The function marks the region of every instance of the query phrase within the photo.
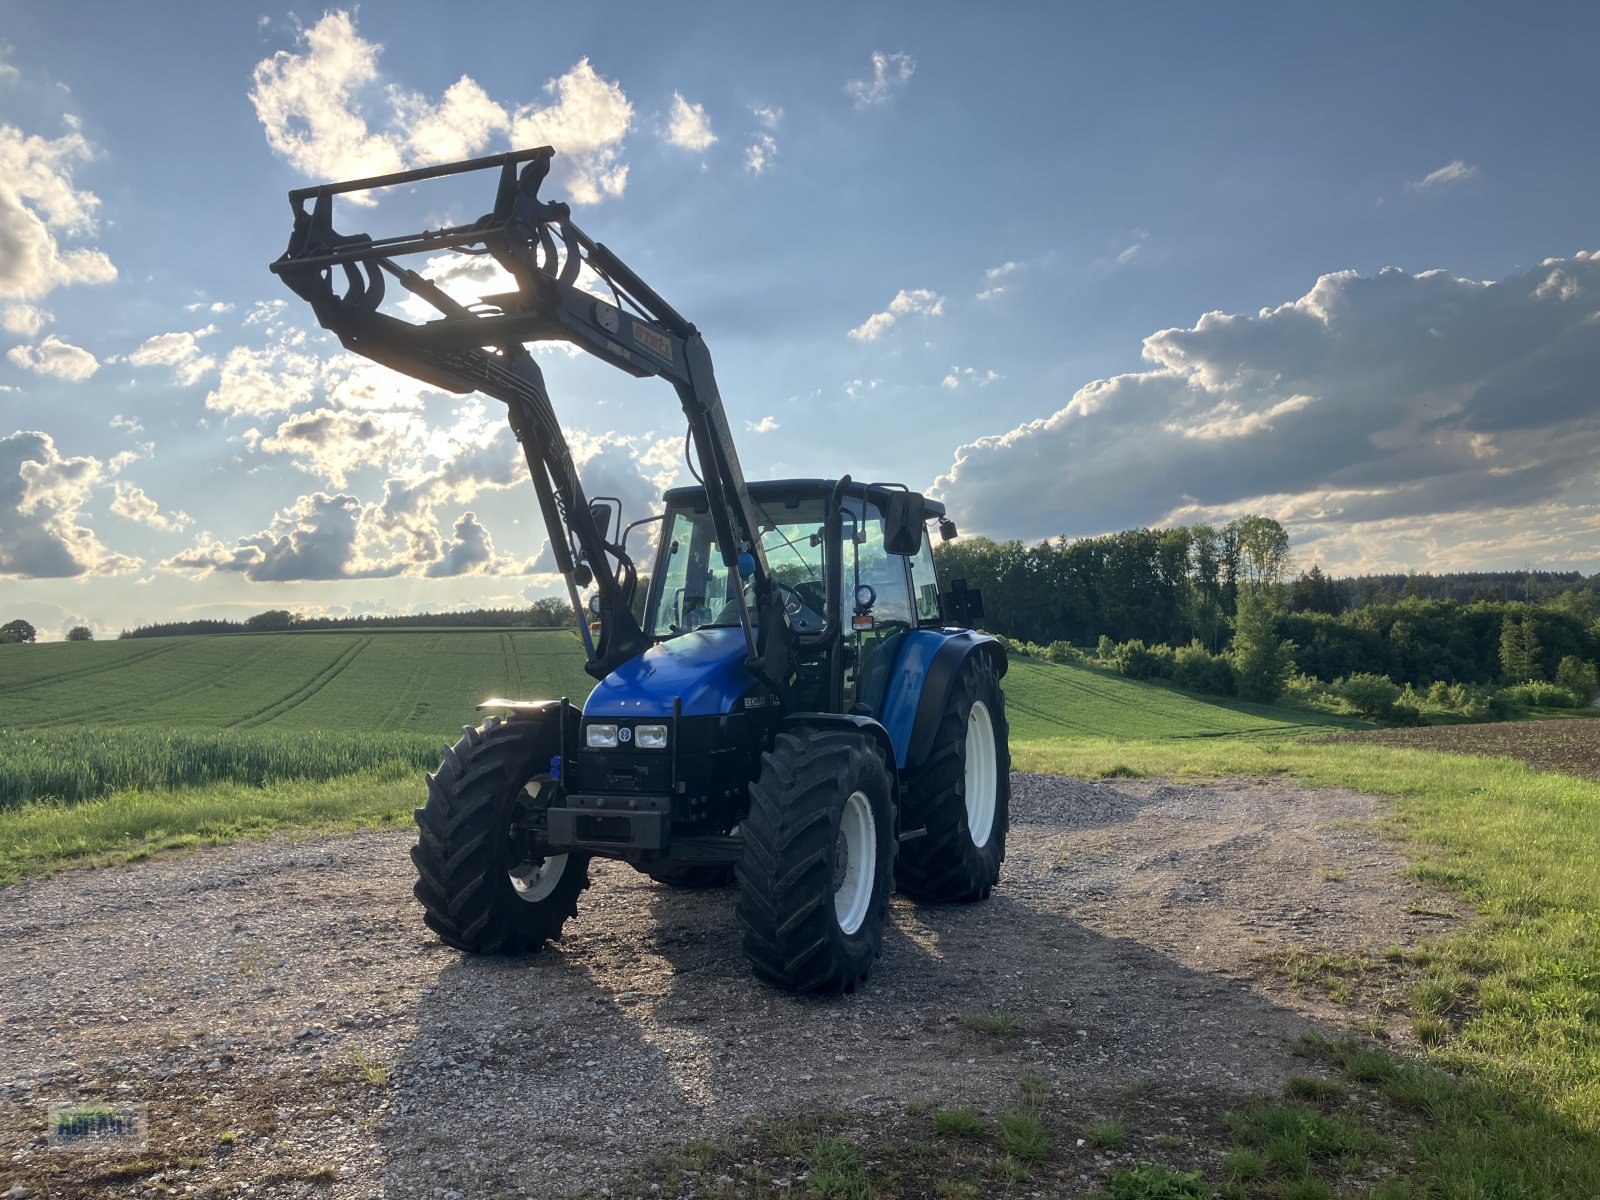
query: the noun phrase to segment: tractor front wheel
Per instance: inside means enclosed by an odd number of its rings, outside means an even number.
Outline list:
[[[782,988],[799,992],[851,992],[868,974],[880,951],[897,846],[891,775],[876,744],[854,731],[802,727],[780,733],[750,788],[750,812],[742,824],[744,854],[736,869],[740,890],[737,914],[744,928],[743,946],[756,974]]]
[[[524,786],[546,771],[560,744],[553,730],[521,722],[492,719],[477,728],[466,728],[456,745],[446,750],[440,768],[428,777],[428,802],[414,812],[420,838],[410,854],[419,875],[413,892],[424,907],[424,922],[451,946],[476,954],[515,954],[538,950],[548,940],[558,939],[565,920],[576,915],[577,896],[589,885],[587,857],[576,853],[541,855],[525,827],[532,807]]]
[[[986,899],[999,879],[1009,820],[1009,747],[1003,695],[993,663],[982,653],[970,654],[947,695],[929,758],[910,776],[903,824],[907,829],[926,828],[926,834],[909,840],[902,846],[897,882],[901,891],[918,900],[936,902],[968,902]]]

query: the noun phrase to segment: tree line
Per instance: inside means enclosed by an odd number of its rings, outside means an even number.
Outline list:
[[[299,614],[284,609],[267,610],[241,620],[205,619],[153,623],[120,632],[119,639],[132,638],[374,628],[553,628],[569,626],[574,621],[570,604],[565,598],[545,597],[526,607],[466,610],[453,612],[392,615],[357,615],[337,617]]]
[[[935,551],[942,580],[961,578],[984,592],[985,628],[1054,659],[1090,656],[1134,678],[1168,678],[1195,690],[1272,699],[1297,678],[1303,686],[1342,685],[1351,678],[1379,678],[1397,690],[1435,685],[1484,688],[1521,687],[1540,704],[1544,683],[1581,697],[1600,657],[1600,574],[1490,572],[1333,578],[1314,566],[1291,579],[1287,532],[1269,517],[1248,516],[1227,524],[1132,530],[1079,540],[1055,539],[1031,546],[976,537],[945,544]]]

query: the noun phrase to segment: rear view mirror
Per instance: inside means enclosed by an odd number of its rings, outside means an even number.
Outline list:
[[[887,553],[902,556],[915,555],[921,550],[923,534],[924,500],[920,494],[908,492],[890,491],[883,498],[882,505],[884,517],[884,546]]]
[[[589,514],[599,532],[609,541],[614,541],[615,537],[611,532],[613,525],[620,523],[620,504],[608,497],[592,501],[589,506]]]

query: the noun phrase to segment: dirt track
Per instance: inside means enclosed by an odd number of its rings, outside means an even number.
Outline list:
[[[1205,786],[1016,777],[1010,852],[1000,890],[981,907],[920,909],[897,899],[882,963],[861,995],[828,1001],[780,996],[751,979],[739,951],[731,892],[675,893],[615,864],[595,864],[595,886],[558,949],[521,961],[476,961],[444,948],[424,931],[409,892],[408,833],[378,832],[298,843],[278,839],[46,881],[0,893],[0,1195],[19,1185],[35,1196],[146,1195],[151,1176],[180,1194],[549,1196],[603,1184],[661,1142],[706,1135],[811,1103],[900,1112],[911,1099],[995,1107],[1032,1071],[1076,1114],[1091,1114],[1138,1084],[1159,1097],[1175,1121],[1279,1084],[1294,1067],[1285,1047],[1314,1018],[1342,1014],[1293,992],[1256,960],[1276,946],[1348,948],[1410,942],[1439,928],[1436,901],[1402,878],[1403,860],[1364,828],[1376,802],[1356,794],[1241,781]],[[53,1154],[43,1148],[42,1120],[48,1100],[149,1100],[154,1131],[146,1161]],[[997,1039],[962,1019],[999,1011],[1017,1019],[1014,1033]]]

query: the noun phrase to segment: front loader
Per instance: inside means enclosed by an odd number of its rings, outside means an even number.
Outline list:
[[[702,335],[616,256],[577,228],[566,205],[538,198],[554,152],[546,147],[290,192],[294,233],[272,269],[349,349],[447,392],[481,392],[506,404],[596,684],[586,700],[492,698],[479,707],[499,714],[464,732],[428,780],[413,856],[425,922],[448,944],[476,954],[536,951],[574,915],[594,856],[622,860],[669,886],[717,886],[737,878],[744,951],[760,977],[792,991],[852,992],[879,954],[891,888],[927,902],[984,900],[998,880],[1008,824],[1009,762],[1001,645],[967,627],[981,612],[981,597],[960,583],[942,590],[935,575],[931,532],[955,536],[942,505],[896,484],[837,478],[745,481]],[[586,495],[529,343],[564,340],[636,377],[658,376],[673,384],[688,424],[687,463],[698,483],[666,492],[663,514],[624,525],[619,502]],[[473,223],[384,238],[335,232],[334,197],[481,171],[498,172],[492,210]],[[442,255],[490,256],[515,286],[465,305],[402,260],[421,255],[436,274]],[[635,605],[641,572],[627,550],[630,531],[660,520],[643,608]],[[387,302],[392,284],[429,303],[440,316],[413,323]]]

